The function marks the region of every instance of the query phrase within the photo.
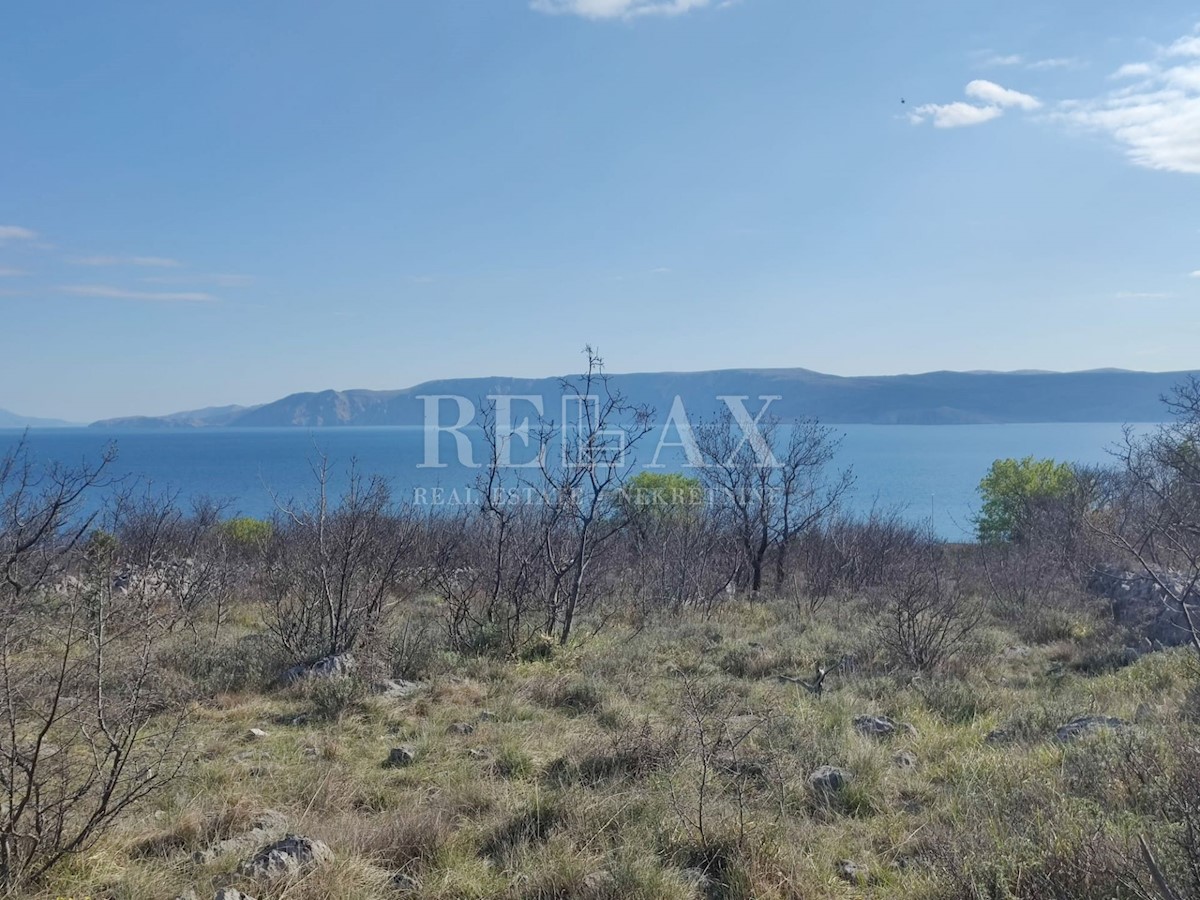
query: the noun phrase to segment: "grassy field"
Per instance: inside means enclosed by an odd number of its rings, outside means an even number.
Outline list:
[[[270,686],[279,670],[250,608],[215,642],[182,634],[160,662],[163,685],[193,698],[188,727],[195,763],[167,790],[146,801],[100,843],[59,870],[40,897],[207,898],[227,884],[257,898],[680,898],[1138,898],[1136,879],[1149,886],[1135,843],[1144,834],[1171,875],[1185,880],[1188,862],[1172,801],[1187,793],[1196,753],[1196,664],[1185,648],[1136,656],[1104,617],[1104,604],[988,620],[937,675],[917,675],[890,664],[881,645],[878,614],[864,604],[832,604],[814,614],[783,602],[727,604],[712,615],[609,622],[594,635],[582,627],[570,645],[510,661],[426,651],[408,654],[396,675],[415,676],[417,688],[402,698],[373,695],[362,678],[315,678],[288,688]],[[334,859],[298,877],[272,883],[236,875],[239,863],[283,830],[324,840]],[[1063,742],[1054,735],[1058,726],[1088,713],[1118,717],[1130,724]],[[862,734],[853,722],[860,715],[886,716],[903,725],[890,737]],[[833,666],[820,696],[778,675],[809,677],[818,665]],[[840,789],[813,788],[809,776],[822,765],[847,772]],[[391,750],[404,746],[414,753],[410,764],[388,765]],[[437,612],[414,606],[412,618]]]

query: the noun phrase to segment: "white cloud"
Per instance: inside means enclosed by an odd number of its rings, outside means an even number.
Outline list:
[[[917,107],[909,118],[915,125],[930,120],[936,128],[954,128],[980,124],[1003,115],[1003,110],[994,106],[978,106],[960,101],[947,104],[928,104]]]
[[[1005,88],[991,81],[979,79],[969,82],[965,89],[965,94],[969,97],[999,107],[1014,107],[1026,110],[1033,110],[1038,108],[1042,105],[1035,97],[1021,92]]]
[[[1019,67],[1030,70],[1038,71],[1065,68],[1076,68],[1084,65],[1081,61],[1072,57],[1059,57],[1029,60],[1022,54],[997,54],[993,53],[984,57],[979,65],[986,68],[999,67]]]
[[[1200,278],[1200,270],[1196,270],[1190,273],[1190,277],[1195,278]]]
[[[70,285],[60,288],[63,292],[74,295],[100,298],[172,303],[177,302],[212,302],[218,299],[209,294],[197,292],[158,292],[136,291],[101,285]]]
[[[909,119],[916,125],[930,120],[936,128],[955,128],[980,124],[1001,117],[1007,107],[1033,111],[1041,106],[1040,100],[1028,94],[1005,88],[991,81],[976,79],[967,84],[964,94],[980,103],[969,103],[960,101],[944,104],[927,104],[916,107]]]
[[[1120,79],[1143,78],[1152,75],[1156,70],[1154,66],[1148,63],[1131,63],[1123,65],[1114,72],[1111,77],[1114,79]]]
[[[1158,63],[1134,62],[1120,67],[1114,76],[1139,80],[1092,99],[1063,104],[1060,118],[1073,125],[1107,135],[1124,148],[1129,159],[1137,165],[1156,170],[1200,174],[1200,35],[1183,37],[1160,51]]]
[[[170,258],[151,256],[137,256],[123,257],[98,255],[72,259],[70,262],[75,265],[92,266],[130,266],[160,268],[173,268],[183,265],[178,261]]]
[[[1165,55],[1172,57],[1200,57],[1200,35],[1196,34],[1184,37],[1177,40],[1165,51]]]
[[[37,236],[36,232],[23,227],[11,225],[0,225],[0,243],[12,240],[34,240]]]
[[[553,15],[568,14],[594,20],[619,19],[629,19],[646,16],[674,16],[712,5],[712,0],[531,0],[530,7],[535,11]],[[718,6],[729,5],[730,0],[722,0]]]
[[[1086,65],[1077,59],[1072,57],[1059,57],[1037,60],[1029,63],[1026,68],[1037,71],[1064,68],[1076,68]]]

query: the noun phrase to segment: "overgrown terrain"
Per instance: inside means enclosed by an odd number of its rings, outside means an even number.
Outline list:
[[[1135,841],[1144,834],[1168,870],[1194,891],[1200,750],[1196,664],[1185,647],[1132,658],[1099,602],[1007,622],[991,617],[945,671],[924,677],[889,666],[876,612],[859,603],[834,604],[813,613],[776,603],[729,603],[713,614],[616,623],[545,658],[503,661],[438,652],[404,664],[419,687],[405,697],[375,696],[358,676],[315,677],[291,688],[271,688],[281,668],[263,648],[252,609],[243,608],[217,644],[183,635],[163,656],[157,676],[191,702],[189,739],[198,762],[55,876],[41,896],[175,897],[192,888],[205,897],[226,880],[255,897],[768,898],[1135,897],[1134,878],[1152,890]],[[334,861],[279,883],[231,876],[244,859],[286,830],[326,841]],[[1056,729],[1081,715],[1111,715],[1131,724],[1059,741]],[[841,660],[819,696],[779,675],[809,675],[818,664]],[[853,723],[862,714],[912,725],[889,737],[862,734]],[[844,769],[849,780],[836,791],[813,786],[809,776],[825,764]],[[192,855],[249,832],[225,852],[198,863]],[[389,753],[400,746],[413,750],[412,764],[389,767]],[[279,834],[250,832],[272,810]]]

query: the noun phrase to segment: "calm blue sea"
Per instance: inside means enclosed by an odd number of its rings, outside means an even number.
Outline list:
[[[420,428],[350,428],[342,429],[217,429],[166,431],[100,431],[84,429],[29,430],[28,444],[38,459],[72,464],[98,455],[110,441],[119,450],[115,471],[159,490],[177,490],[183,499],[204,495],[229,501],[231,511],[253,516],[268,516],[275,508],[274,498],[299,499],[310,494],[314,483],[310,464],[323,452],[341,476],[354,459],[361,470],[390,478],[398,497],[413,497],[415,489],[443,488],[442,502],[454,502],[454,491],[474,484],[475,473],[453,464],[441,469],[420,468],[424,455],[424,431]],[[849,425],[835,427],[844,437],[837,465],[852,466],[857,478],[852,505],[862,511],[874,504],[902,508],[909,519],[932,523],[937,533],[951,540],[970,535],[970,522],[977,505],[976,486],[994,458],[1032,456],[1084,463],[1103,463],[1122,432],[1121,424],[1055,424],[962,426]],[[0,453],[21,439],[21,430],[0,430]],[[450,436],[443,435],[442,459],[450,463],[454,457]],[[683,459],[664,454],[660,462],[682,466]]]

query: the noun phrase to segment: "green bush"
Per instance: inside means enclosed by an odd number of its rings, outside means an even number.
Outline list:
[[[222,535],[234,545],[242,549],[251,550],[261,549],[271,538],[273,534],[273,526],[271,522],[250,517],[238,517],[222,522],[219,527]]]
[[[1076,484],[1074,469],[1068,464],[1049,459],[1035,460],[1032,456],[1018,460],[1010,458],[996,460],[978,487],[982,502],[982,509],[975,522],[980,542],[1003,542],[1020,540],[1032,514],[1039,505],[1068,498]]]

